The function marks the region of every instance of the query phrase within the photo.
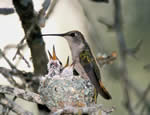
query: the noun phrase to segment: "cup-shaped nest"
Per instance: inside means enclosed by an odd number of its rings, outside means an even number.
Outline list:
[[[42,96],[43,103],[44,102],[47,106],[47,107],[53,111],[56,111],[57,109],[61,109],[68,106],[78,107],[82,107],[87,106],[94,103],[94,87],[90,82],[89,80],[86,80],[82,78],[79,76],[70,76],[70,78],[61,77],[58,75],[56,75],[56,76],[52,78],[48,77],[43,81],[42,81],[40,86],[39,88],[39,92]]]

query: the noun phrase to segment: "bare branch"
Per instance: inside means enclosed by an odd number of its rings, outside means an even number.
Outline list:
[[[46,11],[50,5],[51,1],[52,0],[44,0],[43,5],[42,3],[43,8],[40,10],[44,10],[46,13]]]
[[[12,8],[0,8],[0,14],[7,15],[14,13],[14,9]]]
[[[32,92],[23,90],[24,89],[13,88],[8,86],[4,86],[0,85],[0,93],[6,94],[18,97],[19,98],[32,102],[38,103],[39,104],[43,104],[42,100],[41,99],[40,95],[37,94]]]
[[[128,48],[127,50],[127,54],[135,58],[137,58],[136,55],[137,53],[140,49],[142,45],[143,41],[142,39],[140,40],[139,40],[134,48]]]
[[[49,18],[55,7],[58,1],[59,0],[53,0],[49,9],[46,16],[45,15],[46,20],[49,19]]]
[[[24,88],[24,85],[22,85],[16,84],[18,83],[14,80],[13,76],[8,72],[10,71],[6,71],[0,67],[0,73],[5,76],[5,77],[10,83],[11,84],[14,86],[21,88]],[[16,67],[12,64],[2,51],[0,49],[0,53],[4,59],[5,59],[12,69],[14,71],[18,71]]]
[[[120,55],[120,62],[121,60],[120,68],[120,72],[122,77],[121,78],[123,84],[124,94],[125,100],[125,104],[129,114],[131,115],[135,115],[135,111],[134,113],[133,109],[131,105],[131,102],[129,94],[129,87],[127,86],[128,82],[128,70],[126,64],[126,59],[127,53],[126,51],[127,47],[126,45],[124,36],[122,26],[122,16],[121,1],[119,0],[113,0],[114,4],[115,11],[113,12],[115,12],[114,19],[115,22],[114,22],[117,38],[119,47]]]
[[[72,115],[81,114],[87,114],[94,115],[100,113],[102,114],[100,115],[108,115],[115,110],[113,108],[110,110],[106,111],[102,109],[102,105],[93,105],[90,107],[77,107],[79,108],[75,107],[71,107],[71,106],[63,108],[64,109],[59,109],[59,110],[51,114],[53,115],[68,114],[74,114]]]
[[[46,17],[46,12],[50,5],[51,1],[52,0],[44,0],[43,4],[42,5],[43,7],[42,8],[39,12],[38,17],[37,15],[38,19],[38,23],[40,27],[45,27],[46,20],[45,15]]]
[[[8,80],[10,84],[16,87],[20,88],[24,88],[24,85],[20,85],[15,81],[13,77],[9,71],[6,71],[0,67],[0,73]]]
[[[14,57],[13,56],[13,61],[15,59],[20,49],[21,50],[23,47],[23,43],[25,39],[24,37],[19,43],[18,45],[17,43],[17,48],[16,46],[17,50]]]
[[[19,115],[34,115],[30,112],[26,111],[20,106],[15,103],[6,97],[4,95],[2,98],[2,94],[0,94],[1,96],[0,100],[0,104],[4,105],[4,106],[9,108],[10,109],[14,112],[18,114]]]
[[[117,54],[114,50],[114,53],[113,51],[111,55],[104,55],[106,54],[99,56],[96,57],[96,58],[102,68],[105,64],[112,64],[115,59],[116,61],[117,55]]]
[[[7,108],[7,109],[4,115],[9,115],[9,113],[11,110],[11,108]],[[14,103],[17,98],[15,95],[14,98],[12,100]]]
[[[25,39],[25,36],[19,43],[17,46],[17,50],[15,56],[13,57],[13,61],[15,59],[18,54],[21,58],[22,59],[24,60],[28,67],[30,67],[30,65],[28,61],[27,61],[23,55],[20,50],[24,48],[26,45],[27,44],[24,45],[23,43]]]
[[[31,78],[35,76],[33,73],[29,72],[21,71],[17,69],[17,71],[16,71],[9,69],[8,69],[4,67],[0,67],[0,73],[8,73],[8,76],[10,74],[12,76],[17,76],[23,80],[28,80],[28,81],[33,79]]]
[[[150,83],[147,88],[145,90],[139,101],[135,106],[135,108],[137,108],[141,105],[140,104],[144,102],[143,100],[145,100],[145,99],[148,94],[150,90]],[[146,105],[146,104],[145,103],[145,105]],[[150,107],[150,104],[149,105]]]
[[[18,70],[16,68],[9,60],[2,51],[0,48],[0,54],[6,61],[13,70]]]

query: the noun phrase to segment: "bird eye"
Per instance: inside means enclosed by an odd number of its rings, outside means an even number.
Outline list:
[[[75,33],[71,33],[70,35],[71,37],[75,37]]]

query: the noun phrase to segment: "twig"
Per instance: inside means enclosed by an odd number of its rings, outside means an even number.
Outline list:
[[[13,58],[14,61],[17,55],[21,55],[19,56],[24,60],[28,67],[30,67],[30,64],[29,63],[25,58],[20,51],[23,47],[24,49],[25,44],[24,46],[23,43],[25,39],[25,36],[19,43],[17,46],[17,50],[14,57]]]
[[[43,5],[42,3],[43,8],[40,10],[44,10],[46,13],[46,11],[49,7],[51,2],[51,0],[44,0]]]
[[[4,95],[3,97],[1,96],[0,100],[0,104],[4,105],[4,106],[9,108],[10,109],[14,112],[18,114],[19,115],[34,115],[32,113],[25,110],[20,106],[15,103],[6,97]],[[2,95],[1,93],[0,95]]]
[[[6,45],[3,49],[3,53],[6,54],[7,50],[14,49],[18,46],[15,44],[10,44]]]
[[[58,1],[59,0],[53,0],[47,13],[45,17],[46,20],[49,19],[49,18],[55,7]]]
[[[126,58],[127,54],[126,51],[127,47],[125,41],[123,32],[122,27],[122,17],[121,10],[122,12],[120,0],[113,0],[114,4],[115,11],[113,12],[115,12],[114,19],[115,23],[113,24],[115,24],[115,28],[118,42],[120,53],[120,63],[121,61],[120,68],[120,72],[122,77],[121,78],[123,84],[124,92],[124,96],[126,100],[125,99],[126,107],[127,109],[129,114],[131,115],[135,115],[135,111],[134,113],[133,109],[131,105],[131,102],[129,94],[129,87],[127,86],[128,82],[128,72],[126,64]]]
[[[0,48],[0,55],[2,55],[2,56],[6,61],[13,70],[18,70],[16,68],[9,60],[2,51]]]
[[[115,107],[113,107],[108,110],[102,110],[109,115],[111,113],[115,110]]]
[[[135,58],[137,58],[136,55],[137,53],[141,48],[143,42],[142,38],[141,40],[139,40],[134,48],[128,48],[126,52],[127,52],[127,54]]]
[[[20,85],[15,81],[13,77],[9,71],[6,71],[0,67],[0,72],[10,83],[12,85],[16,87],[23,88],[25,88],[24,85]]]
[[[13,60],[16,58],[17,54],[18,53],[21,48],[22,50],[23,43],[25,39],[24,37],[19,43],[16,48],[17,48],[17,50],[14,57],[13,56]]]
[[[93,105],[95,106],[87,107],[70,107],[72,106],[66,107],[57,111],[51,114],[54,115],[67,114],[73,114],[73,115],[81,113],[82,114],[87,113],[92,114],[90,113],[95,113],[99,111],[102,111],[102,105]]]
[[[135,106],[135,108],[138,108],[143,101],[146,97],[148,94],[150,90],[150,83],[147,88],[145,90],[139,101]]]
[[[37,18],[38,16],[38,23],[40,27],[45,27],[46,19],[45,18],[47,9],[49,8],[51,1],[52,0],[44,0],[43,5],[42,3],[42,8],[39,12]]]
[[[19,98],[32,102],[38,103],[39,104],[43,104],[42,100],[41,99],[40,95],[37,94],[32,92],[23,90],[24,89],[13,88],[8,86],[4,86],[0,85],[0,93],[6,94],[18,97]]]
[[[14,79],[12,75],[7,71],[4,71],[4,69],[0,68],[0,73],[4,75],[7,80],[14,86],[21,88],[24,88],[24,85],[21,85],[17,84],[17,83]],[[0,49],[0,53],[2,56],[7,62],[9,64],[13,71],[18,71],[16,67],[12,64],[2,51]]]
[[[19,44],[16,45],[12,44],[5,46],[3,53],[3,56],[7,50],[11,48],[17,48],[17,50],[14,57],[13,58],[14,61],[16,57],[18,55],[20,55],[21,59],[23,59],[29,68],[30,66],[29,62],[25,59],[25,58],[20,51],[21,50],[24,48],[25,48],[26,44],[23,44],[23,43],[25,39],[24,37],[19,43]]]
[[[111,55],[105,55],[97,56],[96,59],[99,63],[102,68],[105,64],[112,64],[115,59],[116,61],[117,55],[117,54],[114,50],[114,53],[113,51]]]
[[[8,73],[8,76],[10,74],[12,76],[17,76],[22,79],[25,80],[29,80],[27,81],[32,80],[32,77],[36,75],[32,74],[34,73],[22,71],[17,69],[17,71],[14,71],[10,69],[8,69],[4,67],[0,67],[0,73]]]
[[[9,115],[9,113],[11,110],[11,108],[7,108],[7,109],[4,115]],[[15,95],[14,98],[12,100],[14,103],[17,98]]]
[[[12,8],[0,8],[0,14],[7,15],[14,13],[14,9]]]

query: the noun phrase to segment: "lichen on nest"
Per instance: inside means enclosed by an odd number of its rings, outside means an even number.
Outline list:
[[[46,78],[42,83],[41,81],[41,85],[39,89],[40,94],[44,97],[42,99],[45,104],[46,104],[48,108],[52,109],[59,109],[68,106],[80,107],[87,106],[94,102],[93,98],[94,96],[94,89],[93,85],[88,81],[90,80],[85,80],[79,76],[72,76],[72,79],[61,78],[58,76],[56,76],[52,78]]]

